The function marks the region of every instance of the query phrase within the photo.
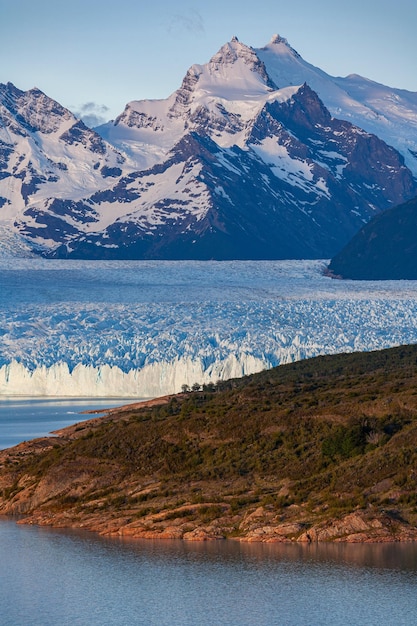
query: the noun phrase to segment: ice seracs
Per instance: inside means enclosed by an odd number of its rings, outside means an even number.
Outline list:
[[[99,396],[149,397],[179,392],[183,384],[204,383],[246,375],[272,366],[322,354],[370,350],[417,342],[417,281],[407,281],[375,283],[333,280],[322,275],[323,261],[228,262],[220,263],[122,262],[56,261],[31,259],[0,259],[0,395]]]

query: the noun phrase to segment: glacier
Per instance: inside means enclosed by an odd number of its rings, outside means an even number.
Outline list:
[[[0,396],[101,397],[144,398],[179,392],[183,384],[208,383],[246,375],[281,364],[323,354],[371,350],[417,342],[417,281],[344,281],[332,279],[323,273],[327,261],[102,261],[48,260],[37,258],[11,258],[8,253],[0,257]]]

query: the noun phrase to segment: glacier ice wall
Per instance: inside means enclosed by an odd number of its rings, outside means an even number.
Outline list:
[[[38,366],[32,371],[15,360],[0,368],[0,394],[9,396],[20,395],[39,396],[107,397],[152,397],[179,392],[184,383],[190,386],[196,382],[205,383],[242,376],[265,369],[267,363],[250,355],[243,355],[240,359],[231,355],[223,361],[214,363],[212,367],[204,370],[201,361],[188,359],[177,359],[171,362],[155,362],[138,369],[131,369],[126,373],[117,366],[106,365],[95,367],[91,365],[78,364],[71,372],[66,363],[62,362],[49,366]]]
[[[378,349],[417,341],[417,281],[370,282],[336,281],[322,275],[323,262],[311,261],[243,262],[91,262],[0,259],[0,396],[151,397],[180,391],[183,384],[204,383],[246,375],[280,364],[322,354]]]

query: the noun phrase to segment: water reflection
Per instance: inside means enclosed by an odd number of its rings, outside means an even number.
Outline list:
[[[208,542],[184,542],[180,540],[146,540],[123,538],[107,540],[100,537],[98,541],[109,541],[130,552],[149,555],[156,559],[196,558],[213,562],[219,559],[232,561],[237,560],[246,560],[253,563],[292,562],[311,564],[335,564],[362,568],[393,569],[417,573],[417,544],[412,542],[408,543],[360,544],[329,543],[311,544],[248,543],[231,540]]]
[[[163,540],[148,541],[127,539],[110,539],[80,531],[67,531],[18,525],[13,522],[0,520],[0,605],[2,609],[0,623],[37,626],[81,624],[183,626],[274,626],[328,626],[365,625],[414,626],[417,607],[417,544],[366,545],[308,545],[248,544],[229,541],[194,543]]]

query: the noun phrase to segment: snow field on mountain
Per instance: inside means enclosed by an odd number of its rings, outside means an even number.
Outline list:
[[[289,154],[286,146],[278,144],[275,138],[269,137],[258,144],[251,146],[263,161],[270,165],[272,172],[279,178],[295,186],[297,186],[307,192],[312,191],[312,182],[314,182],[316,193],[331,197],[323,177],[314,181],[313,167],[313,163],[304,160],[292,158]]]
[[[118,262],[52,261],[2,258],[0,262],[0,395],[92,396],[148,397],[181,391],[182,384],[205,383],[252,373],[273,366],[321,354],[378,349],[417,341],[417,281],[358,282],[333,280],[322,275],[323,261],[221,262]]]
[[[417,93],[394,88],[380,84],[361,76],[353,74],[346,77],[333,77],[301,58],[285,39],[275,35],[266,46],[256,50],[257,55],[264,63],[269,75],[279,88],[289,85],[298,85],[306,82],[319,96],[334,117],[346,120],[369,132],[377,135],[387,143],[393,146],[403,154],[406,164],[416,177],[417,173],[417,160],[413,155],[417,148]]]

